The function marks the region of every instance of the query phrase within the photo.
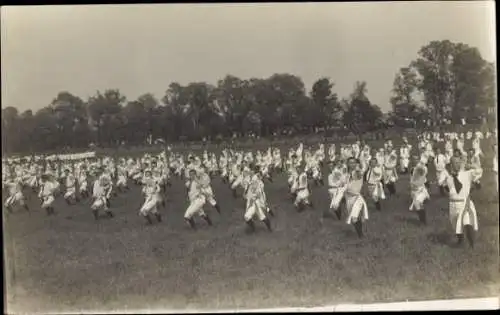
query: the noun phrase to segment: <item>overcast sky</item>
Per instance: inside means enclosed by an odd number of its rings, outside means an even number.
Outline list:
[[[114,5],[84,6],[2,7],[1,30],[2,107],[14,106],[21,110],[38,109],[49,104],[59,91],[68,91],[85,99],[99,90],[118,87],[130,100],[150,91],[160,100],[170,83],[174,81],[184,84],[195,81],[204,81],[214,84],[228,73],[242,78],[268,77],[274,73],[291,73],[301,77],[309,90],[314,81],[321,77],[330,77],[335,83],[334,89],[340,97],[349,96],[357,79],[366,81],[370,100],[387,111],[394,76],[398,69],[416,58],[418,49],[432,40],[448,39],[478,47],[484,59],[496,61],[494,6],[493,1],[457,2],[438,2],[337,3],[239,4]]]

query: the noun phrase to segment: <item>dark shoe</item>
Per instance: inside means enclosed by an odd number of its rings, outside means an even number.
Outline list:
[[[196,230],[196,226],[195,222],[193,218],[189,218],[191,219],[185,219],[186,221],[190,226],[193,230]]]
[[[464,228],[464,232],[467,239],[471,248],[474,248],[474,231],[472,225],[466,225]]]
[[[342,213],[340,208],[336,210],[335,209],[336,218],[337,216],[338,220],[341,220],[341,215]]]
[[[268,230],[268,231],[272,231],[271,224],[270,225],[270,220],[267,218],[262,221],[265,223],[265,224]]]
[[[249,231],[252,232],[256,231],[255,230],[255,225],[253,221],[254,220],[248,220],[250,221],[246,221],[247,226],[249,227]]]
[[[363,235],[362,222],[363,221],[359,220],[358,221],[354,223],[354,226],[359,238],[363,238]]]
[[[203,218],[207,223],[209,226],[212,226],[212,222],[209,216],[208,215],[204,215]]]
[[[420,222],[425,225],[427,224],[426,215],[426,213],[424,209],[422,209],[417,212]]]

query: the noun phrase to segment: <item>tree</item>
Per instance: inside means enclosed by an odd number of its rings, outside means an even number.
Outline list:
[[[30,153],[34,151],[34,145],[33,138],[36,137],[35,132],[35,121],[34,116],[32,110],[26,110],[20,115],[19,119],[21,123],[19,131],[19,137],[22,144],[24,144],[21,150],[26,151]]]
[[[226,126],[226,136],[232,135],[234,133],[241,134],[243,130],[243,123],[250,109],[249,90],[249,81],[243,80],[231,75],[227,75],[224,79],[218,81],[217,87],[214,92],[215,96],[215,103],[217,110],[220,114]]]
[[[113,145],[117,143],[118,139],[118,135],[114,131],[120,128],[120,124],[121,120],[119,116],[121,112],[126,99],[117,89],[108,89],[102,93],[98,91],[95,96],[90,97],[88,101],[88,112],[90,116],[91,122],[95,129],[96,133],[96,141],[98,145]]]
[[[185,114],[188,118],[189,124],[188,135],[190,139],[199,140],[206,136],[210,136],[211,132],[210,122],[215,119],[216,113],[214,87],[206,83],[199,82],[197,83],[191,83],[185,87],[185,94],[187,98],[187,103],[185,106]]]
[[[85,134],[85,128],[87,127],[86,114],[86,110],[84,102],[79,97],[75,96],[70,93],[65,91],[59,93],[49,106],[52,108],[56,123],[56,127],[57,133],[53,136],[57,138],[56,142],[58,147],[75,147],[85,143],[82,138],[82,134]]]
[[[486,114],[485,114],[488,124],[492,128],[497,128],[497,113],[496,90],[496,83],[495,66],[492,62],[488,62],[483,70],[482,74],[482,78],[484,83],[483,89],[483,93],[480,94],[478,102],[478,106],[480,106]]]
[[[394,93],[390,100],[392,107],[392,111],[390,115],[394,123],[399,126],[410,127],[414,127],[419,117],[424,110],[424,108],[420,107],[415,97],[418,92],[418,85],[417,74],[412,67],[403,67],[396,75],[394,80],[392,93]]]
[[[109,89],[102,92],[98,91],[86,101],[67,91],[59,92],[49,105],[35,112],[29,111],[21,113],[14,107],[2,108],[2,149],[4,153],[42,151],[72,147],[81,148],[87,147],[92,142],[102,146],[112,146],[122,143],[141,145],[151,139],[163,138],[168,142],[191,139],[196,140],[252,134],[263,136],[278,134],[308,133],[339,126],[361,134],[388,127],[390,123],[413,122],[413,127],[423,127],[429,121],[457,121],[464,117],[469,122],[488,120],[491,126],[496,126],[496,102],[495,65],[484,60],[477,49],[461,43],[446,41],[432,41],[420,49],[415,60],[398,71],[394,79],[391,99],[392,111],[385,116],[378,106],[371,103],[367,95],[367,82],[357,81],[350,96],[341,99],[333,92],[334,84],[329,78],[318,78],[307,93],[302,78],[291,74],[279,73],[266,78],[239,78],[233,75],[227,75],[217,82],[216,86],[203,82],[192,82],[184,85],[174,82],[169,85],[160,102],[150,93],[143,94],[136,99],[128,102],[118,89]]]
[[[155,125],[155,122],[158,122],[157,118],[159,102],[151,93],[147,93],[140,96],[136,101],[141,104],[145,112],[145,117],[144,121],[145,125],[145,131],[146,137],[150,137],[157,136],[161,133]]]
[[[162,100],[165,107],[163,111],[163,118],[165,122],[163,129],[164,138],[171,140],[178,140],[185,134],[184,130],[185,110],[188,100],[184,87],[177,83],[171,83]]]
[[[10,106],[2,109],[2,150],[5,152],[10,152],[15,151],[20,149],[21,145],[21,139],[19,136],[20,120],[18,114],[18,110],[14,107]]]
[[[251,92],[254,97],[253,107],[260,116],[262,120],[262,135],[271,135],[276,132],[280,133],[286,128],[292,128],[296,123],[299,118],[297,111],[306,101],[307,97],[305,93],[305,87],[303,82],[299,77],[288,74],[275,74],[265,80],[251,80],[252,87]]]
[[[483,60],[477,48],[473,48],[463,44],[457,44],[451,71],[452,71],[454,79],[454,101],[452,109],[452,121],[458,123],[462,117],[469,119],[480,118],[485,117],[487,113],[488,103],[485,99],[491,92],[487,90],[492,86],[494,80],[491,76],[491,64]]]
[[[337,94],[332,92],[332,89],[334,85],[328,78],[321,78],[314,83],[312,87],[311,93],[311,97],[316,107],[313,111],[314,115],[319,115],[315,120],[317,126],[325,128],[331,126],[335,126],[339,124],[342,117],[340,114],[342,111],[341,107],[339,103]]]
[[[57,124],[57,119],[53,107],[48,106],[41,109],[35,113],[34,122],[35,120],[34,133],[31,139],[33,146],[35,150],[53,150],[61,147],[60,143],[59,130]]]
[[[124,134],[124,139],[121,141],[125,141],[129,144],[138,145],[143,144],[146,142],[148,134],[148,114],[145,108],[143,103],[138,100],[133,100],[135,101],[128,102],[122,111],[122,115],[124,119],[124,127],[122,131]]]
[[[462,118],[471,118],[484,115],[484,107],[481,103],[481,95],[489,94],[487,90],[492,83],[492,76],[487,73],[492,71],[477,49],[461,43],[453,43],[447,39],[442,41],[433,41],[420,49],[417,59],[409,65],[417,75],[416,87],[424,95],[425,103],[434,122],[439,123],[446,120],[450,120],[456,122]]]
[[[353,93],[351,95],[349,100],[344,101],[347,108],[344,117],[344,123],[350,130],[359,135],[371,131],[375,130],[380,123],[382,117],[382,113],[379,107],[371,104],[366,94],[367,91],[366,86],[366,82],[361,82],[357,81],[355,85]]]

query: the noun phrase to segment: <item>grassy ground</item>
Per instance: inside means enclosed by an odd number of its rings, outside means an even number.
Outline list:
[[[271,183],[266,183],[268,199],[276,214],[272,222],[275,231],[269,234],[261,224],[255,235],[246,235],[243,221],[244,207],[241,199],[233,199],[228,188],[217,178],[213,180],[214,190],[223,212],[220,216],[207,206],[215,225],[209,228],[202,223],[198,231],[189,231],[182,219],[188,201],[182,181],[175,179],[168,191],[167,209],[163,210],[164,222],[147,227],[137,213],[143,201],[138,187],[111,200],[116,217],[95,222],[87,204],[68,206],[59,197],[56,201],[57,216],[48,217],[39,209],[39,201],[29,193],[31,213],[20,211],[4,217],[4,230],[8,313],[35,312],[103,311],[141,309],[230,309],[320,305],[344,303],[361,303],[491,296],[499,295],[498,276],[498,199],[493,176],[485,169],[482,190],[472,193],[478,211],[480,228],[475,249],[455,248],[453,233],[448,218],[446,199],[441,198],[434,185],[428,207],[428,226],[420,227],[415,214],[409,212],[408,176],[402,176],[398,184],[398,195],[384,202],[382,212],[377,212],[370,201],[370,218],[366,228],[366,237],[359,241],[352,227],[334,219],[322,219],[321,210],[329,205],[326,187],[312,187],[312,198],[316,209],[299,213],[295,211],[287,193],[286,178],[281,174]]]

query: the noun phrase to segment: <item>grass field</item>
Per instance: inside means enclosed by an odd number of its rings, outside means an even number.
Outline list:
[[[448,219],[447,202],[433,185],[430,200],[427,206],[429,224],[423,227],[408,209],[410,203],[408,176],[401,176],[397,186],[398,195],[385,201],[381,212],[377,212],[369,201],[370,217],[366,227],[364,239],[358,239],[353,228],[335,219],[322,219],[321,212],[329,203],[327,187],[313,187],[311,196],[316,208],[297,214],[289,197],[285,175],[278,175],[272,183],[265,182],[268,200],[276,215],[272,220],[274,230],[271,234],[259,223],[255,234],[246,234],[243,220],[244,206],[242,199],[233,199],[228,188],[217,177],[213,181],[214,191],[221,207],[221,216],[207,206],[214,223],[213,228],[200,223],[198,231],[191,231],[182,220],[187,204],[186,192],[182,180],[174,179],[168,193],[167,208],[163,210],[164,222],[147,227],[137,212],[143,201],[139,187],[134,187],[130,193],[116,196],[112,201],[115,217],[94,222],[88,203],[68,207],[60,196],[56,201],[56,216],[47,217],[40,209],[37,197],[29,193],[30,214],[20,210],[4,217],[4,234],[8,313],[130,310],[137,309],[232,309],[319,305],[494,296],[499,296],[498,195],[492,173],[485,169],[482,189],[471,194],[478,211],[480,228],[475,249],[456,248],[454,235]]]

